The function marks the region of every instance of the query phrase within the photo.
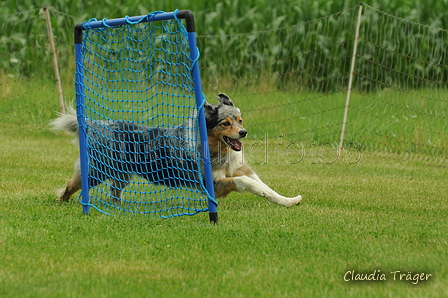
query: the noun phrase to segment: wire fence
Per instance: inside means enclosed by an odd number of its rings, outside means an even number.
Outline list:
[[[279,162],[299,162],[307,151],[322,147],[335,152],[340,142],[355,40],[358,44],[353,71],[353,79],[343,142],[343,159],[355,161],[362,151],[398,160],[417,160],[432,165],[445,167],[447,163],[448,136],[446,127],[447,111],[448,54],[446,44],[448,31],[406,20],[364,4],[360,19],[358,6],[327,16],[287,26],[275,26],[267,30],[230,34],[217,29],[217,35],[200,35],[201,22],[197,22],[201,72],[204,91],[209,101],[220,91],[230,95],[243,112],[249,136],[245,150],[284,150]],[[0,78],[19,82],[42,78],[54,80],[49,42],[41,9],[0,16],[0,28],[2,35],[0,42]],[[72,83],[74,70],[73,45],[73,27],[76,22],[84,21],[49,7],[62,80]],[[5,90],[3,98],[16,98],[33,92],[29,90]],[[360,21],[359,38],[355,37],[356,23]],[[73,90],[63,90],[66,96],[73,95]],[[328,157],[320,160],[331,163],[334,158]],[[6,116],[2,116],[4,120],[12,120]]]

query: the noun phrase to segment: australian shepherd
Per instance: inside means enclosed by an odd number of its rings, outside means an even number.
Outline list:
[[[103,182],[107,179],[111,180],[110,194],[113,199],[119,201],[123,190],[130,182],[133,175],[137,175],[145,179],[149,182],[169,186],[179,186],[189,181],[197,181],[197,172],[188,170],[195,168],[194,158],[191,158],[192,152],[198,152],[199,148],[188,141],[194,129],[189,121],[179,126],[167,128],[142,126],[133,122],[121,121],[89,121],[89,127],[86,133],[88,137],[93,138],[91,142],[94,149],[90,153],[89,162],[94,164],[89,168],[89,185],[94,186]],[[240,192],[247,191],[255,195],[266,198],[270,202],[284,206],[292,206],[301,203],[302,199],[300,195],[290,198],[280,195],[263,183],[253,170],[244,162],[242,151],[243,145],[241,140],[247,136],[247,132],[243,127],[243,120],[240,110],[226,94],[220,93],[217,98],[220,104],[206,103],[204,105],[215,196],[217,198],[225,197],[233,191]],[[70,197],[81,188],[81,179],[80,162],[79,157],[76,162],[73,176],[58,193],[58,200],[63,201],[69,201]],[[76,135],[78,134],[78,125],[76,113],[73,109],[68,113],[62,114],[50,123],[55,130],[61,130]],[[109,135],[101,133],[108,131]]]

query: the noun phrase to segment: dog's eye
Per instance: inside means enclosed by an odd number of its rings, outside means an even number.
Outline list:
[[[242,119],[237,122],[240,124],[244,123],[243,122],[243,120]]]
[[[231,124],[228,122],[223,122],[222,125],[226,127],[230,126]]]

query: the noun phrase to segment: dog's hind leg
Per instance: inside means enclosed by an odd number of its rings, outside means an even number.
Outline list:
[[[71,196],[79,190],[81,189],[81,175],[79,165],[79,159],[78,159],[75,164],[74,173],[72,179],[68,180],[66,184],[65,188],[61,189],[57,192],[58,200],[61,201],[69,201]]]
[[[67,182],[65,188],[62,189],[57,192],[58,200],[61,201],[69,201],[71,196],[79,190],[81,189],[81,181],[80,177],[75,177],[75,176]]]

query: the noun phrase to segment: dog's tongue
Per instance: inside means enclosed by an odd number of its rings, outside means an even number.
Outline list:
[[[231,141],[230,142],[234,150],[239,151],[242,149],[242,142],[236,139],[231,139]]]

